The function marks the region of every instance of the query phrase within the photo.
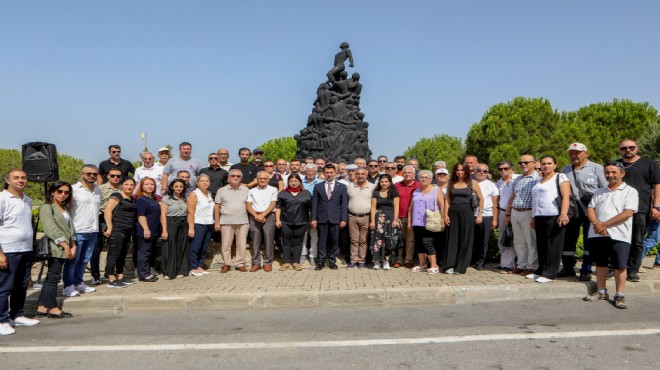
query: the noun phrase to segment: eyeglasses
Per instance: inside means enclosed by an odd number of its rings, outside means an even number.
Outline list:
[[[502,167],[504,168],[498,168],[498,172],[499,171],[501,172],[510,170],[510,168],[506,167]]]
[[[242,175],[232,174],[233,175],[229,175],[229,177],[240,177],[238,178],[242,177]]]
[[[387,170],[396,170],[396,167],[386,167]]]
[[[488,173],[489,171],[490,170],[479,169],[475,169],[475,173]]]
[[[622,151],[627,151],[625,150],[632,151],[634,150],[638,147],[634,146],[622,146],[624,147],[619,147],[619,150]]]
[[[519,161],[518,164],[521,165],[527,165],[531,163],[533,163],[536,161]]]
[[[210,157],[207,159],[212,160],[217,160],[220,158],[218,157]]]
[[[378,160],[379,163],[385,163],[388,161],[386,160]]]
[[[368,167],[375,168],[379,166],[376,164],[372,165],[368,165],[370,166]]]
[[[111,153],[121,153],[121,150],[112,150]]]
[[[118,178],[122,176],[120,175],[114,175],[110,174],[106,176],[109,178]]]
[[[63,190],[60,189],[56,190],[57,195],[58,194],[69,195],[70,193],[70,191],[68,190]]]
[[[86,172],[82,174],[85,174],[83,175],[92,176],[97,176],[98,174],[98,172]]]
[[[613,166],[623,169],[625,168],[623,164],[620,162],[609,162],[604,165],[604,167]]]
[[[150,161],[155,159],[151,157],[150,157],[146,157],[141,159],[144,161]]]
[[[264,165],[264,167],[274,167],[274,165]]]

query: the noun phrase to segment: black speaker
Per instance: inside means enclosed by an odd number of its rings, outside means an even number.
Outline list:
[[[29,180],[37,182],[59,181],[59,172],[58,168],[56,146],[53,144],[42,142],[31,142],[22,145],[22,163],[23,169],[26,173]]]

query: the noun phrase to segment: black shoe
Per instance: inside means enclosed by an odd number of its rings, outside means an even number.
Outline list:
[[[338,270],[338,266],[335,264],[336,265],[331,265],[329,268],[332,270]]]
[[[62,319],[63,318],[70,318],[74,316],[72,314],[68,312],[63,311],[58,314],[48,313],[48,318]]]
[[[319,271],[323,270],[324,267],[321,265],[316,265],[314,269],[315,271]]]
[[[636,273],[638,272],[630,272],[627,277],[627,281],[634,282],[639,282],[640,280],[639,275]]]
[[[575,277],[576,275],[576,273],[574,269],[572,268],[565,268],[558,272],[557,277]]]
[[[139,280],[143,282],[156,282],[158,279],[158,277],[154,275],[152,275],[146,278],[140,278]]]
[[[124,276],[120,279],[117,280],[119,281],[125,285],[131,285],[135,284],[135,281],[126,277],[127,276]]]
[[[581,271],[580,274],[579,281],[591,281],[592,279],[592,273],[587,271]]]
[[[35,314],[35,316],[40,317],[44,317],[48,316],[48,313],[46,312],[42,312],[37,310]]]
[[[476,266],[476,270],[480,271],[484,271],[486,270],[484,266]]]

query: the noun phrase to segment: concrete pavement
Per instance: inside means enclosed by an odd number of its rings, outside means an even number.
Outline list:
[[[487,302],[537,300],[569,298],[581,299],[591,289],[595,289],[595,275],[592,283],[579,282],[574,278],[559,279],[550,283],[540,284],[519,275],[504,275],[493,269],[496,265],[489,265],[486,271],[480,271],[470,268],[466,275],[457,275],[414,273],[405,268],[392,269],[388,271],[367,269],[347,269],[341,263],[339,270],[314,271],[312,266],[305,264],[303,271],[278,272],[279,264],[275,262],[272,272],[239,272],[234,270],[222,275],[218,268],[212,268],[209,275],[199,277],[189,276],[166,281],[161,275],[156,283],[139,282],[124,289],[112,289],[103,284],[96,287],[98,291],[71,298],[60,297],[64,302],[64,309],[70,311],[92,310],[97,311],[122,312],[148,310],[196,310],[343,307],[470,304]],[[657,295],[660,291],[660,269],[647,269],[647,273],[640,273],[641,282],[626,284],[626,296]],[[35,308],[39,290],[29,289],[27,308]],[[609,280],[607,289],[614,294],[614,280]],[[643,266],[652,267],[653,259],[649,257],[644,261]],[[37,275],[39,266],[34,266],[33,276]]]

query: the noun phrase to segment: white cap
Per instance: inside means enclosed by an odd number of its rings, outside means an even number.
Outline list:
[[[168,151],[169,153],[170,149],[166,147],[162,147],[158,149],[158,153],[159,153],[163,151]]]
[[[574,142],[569,146],[567,150],[583,151],[587,151],[587,147],[583,144],[578,142]]]
[[[436,176],[438,174],[449,174],[448,170],[444,168],[441,168],[435,171]]]

